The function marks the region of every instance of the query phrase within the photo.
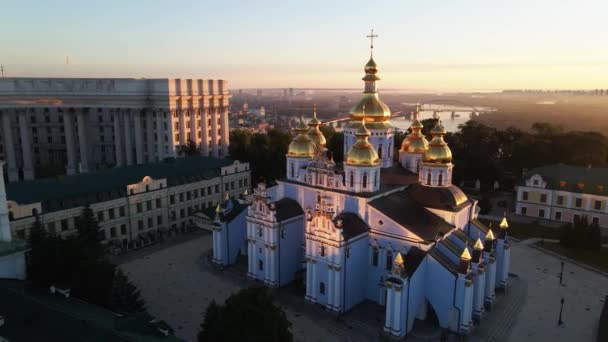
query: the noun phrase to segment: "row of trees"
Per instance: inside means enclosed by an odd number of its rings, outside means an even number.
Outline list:
[[[447,134],[445,138],[453,152],[455,165],[453,178],[456,185],[462,181],[473,181],[479,179],[486,190],[497,180],[504,188],[510,188],[521,176],[523,171],[545,165],[560,163],[583,166],[591,165],[597,167],[608,165],[608,139],[600,133],[590,132],[566,131],[562,128],[548,123],[535,123],[532,127],[532,132],[527,132],[514,128],[500,130],[481,124],[472,120],[460,126],[458,131]],[[435,126],[433,119],[424,121],[425,129]]]
[[[52,285],[71,288],[71,295],[91,303],[105,307],[114,311],[127,314],[145,312],[145,304],[136,286],[130,282],[125,274],[105,258],[105,252],[97,221],[92,210],[87,206],[76,221],[77,235],[64,238],[47,232],[38,216],[32,226],[28,240],[28,251],[26,257],[28,278],[35,287],[45,289]]]
[[[589,222],[587,216],[575,216],[574,220],[572,224],[565,225],[562,229],[560,237],[560,245],[567,248],[572,248],[596,251],[599,251],[601,247],[601,234],[599,225],[597,223]]]
[[[474,120],[470,120],[459,127],[459,131],[448,133],[445,138],[453,153],[455,165],[453,179],[455,184],[465,181],[481,180],[482,190],[488,190],[496,180],[505,188],[510,188],[521,176],[523,171],[540,166],[558,163],[586,166],[590,165],[598,167],[608,165],[608,138],[597,132],[566,131],[562,128],[548,123],[535,123],[532,127],[532,132],[523,131],[512,127],[505,130],[499,130],[482,124]],[[272,181],[285,175],[285,157],[291,138],[289,134],[276,130],[271,130],[266,134],[235,130],[231,132],[230,156],[235,159],[250,162],[255,182],[262,176]],[[326,137],[328,150],[332,152],[335,162],[342,162],[344,157],[343,143],[344,137],[342,133],[335,132],[332,127],[321,127]],[[422,132],[431,140],[430,131],[435,124],[435,119],[423,120],[424,128]],[[393,145],[398,149],[408,132],[396,132]]]

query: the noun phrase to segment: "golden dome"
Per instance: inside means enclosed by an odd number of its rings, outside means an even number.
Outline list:
[[[290,144],[288,148],[288,157],[306,158],[310,158],[314,157],[317,149],[314,142],[310,139],[306,133],[308,129],[302,117],[300,117],[300,123],[296,126],[295,130],[297,133],[297,135]]]
[[[423,127],[422,123],[418,120],[417,111],[410,127],[412,131],[406,138],[402,143],[401,150],[407,153],[411,153],[420,154],[425,153],[428,147],[428,142],[426,138],[421,132]]]
[[[423,157],[423,162],[429,163],[440,164],[447,164],[451,163],[452,159],[452,154],[450,149],[447,144],[442,137],[447,133],[445,129],[442,125],[440,120],[438,120],[437,124],[431,131],[433,138],[429,144],[428,143],[428,148]]]
[[[375,74],[378,72],[378,68],[376,63],[373,58],[373,56],[370,56],[370,58],[366,65],[365,66],[364,70],[366,74]]]
[[[313,113],[313,118],[309,121],[308,126],[311,128],[308,131],[308,136],[319,149],[325,148],[326,144],[326,139],[323,134],[320,130],[321,121],[317,119],[316,112],[316,107]]]
[[[356,132],[357,140],[351,147],[346,156],[345,161],[346,165],[365,166],[372,166],[379,165],[379,158],[377,153],[373,146],[368,142],[368,138],[370,134],[369,130],[365,127],[365,123],[363,121],[359,128]]]
[[[364,117],[363,112],[365,109],[365,122],[384,122],[390,120],[391,112],[387,105],[379,98],[378,93],[374,92],[375,93],[364,93],[362,99],[350,110],[351,120],[353,123],[360,121]]]

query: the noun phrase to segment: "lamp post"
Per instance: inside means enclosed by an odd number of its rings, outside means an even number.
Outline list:
[[[563,308],[564,304],[564,298],[562,298],[561,301],[560,312],[559,316],[558,325],[559,326],[563,325],[564,323],[562,319]]]

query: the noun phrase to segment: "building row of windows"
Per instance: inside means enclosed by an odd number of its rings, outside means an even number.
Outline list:
[[[552,219],[553,218],[547,216],[547,211],[544,209],[539,209],[538,212],[538,218]],[[556,211],[555,210],[553,219],[558,221],[562,221],[563,215],[561,211]],[[589,223],[599,225],[600,221],[599,217],[592,217]],[[521,210],[521,215],[527,215],[528,208],[522,205]],[[582,216],[578,214],[574,214],[573,217],[573,221],[576,220],[580,219]]]
[[[556,204],[559,205],[564,205],[565,203],[565,197],[559,194],[556,198]],[[578,208],[582,208],[583,204],[583,199],[579,197],[578,196],[575,200],[574,206]],[[602,208],[603,201],[599,200],[595,200],[594,203],[594,209],[597,210],[601,210]],[[539,201],[542,203],[547,203],[547,194],[541,194],[540,197]],[[529,198],[529,194],[527,191],[523,191],[522,194],[522,200],[527,201]]]

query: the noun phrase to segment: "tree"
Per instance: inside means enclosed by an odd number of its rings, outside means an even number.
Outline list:
[[[121,269],[117,269],[114,275],[111,291],[109,305],[112,310],[117,312],[129,314],[145,312],[146,310],[144,301],[141,296],[139,289],[134,284],[130,282],[128,278]]]
[[[200,155],[199,149],[198,148],[195,142],[190,139],[188,139],[185,145],[181,145],[179,149],[179,153],[180,155],[188,157],[193,156]]]
[[[82,256],[88,259],[98,260],[104,256],[104,247],[102,244],[103,237],[100,231],[98,222],[92,209],[87,204],[80,215],[75,221],[77,232],[77,239],[81,244],[81,248]]]
[[[479,205],[480,209],[480,214],[484,215],[489,214],[492,210],[492,205],[491,201],[490,196],[486,195],[482,195],[478,205]]]
[[[283,341],[292,341],[293,337],[290,329],[291,325],[282,309],[274,304],[271,296],[267,289],[262,287],[250,287],[230,296],[224,306],[219,306],[212,301],[206,311],[207,316],[201,326],[201,330],[197,337],[199,342],[210,341],[249,341],[253,342],[262,341],[276,342]]]
[[[328,139],[327,146],[328,149],[332,154],[334,161],[338,163],[343,162],[344,158],[344,154],[348,151],[344,151],[344,132],[337,132],[332,135],[330,139]]]
[[[53,247],[53,239],[46,231],[38,215],[36,215],[34,223],[32,224],[28,238],[28,249],[26,253],[27,275],[29,280],[37,287],[48,287],[54,281],[55,273],[55,251]]]

